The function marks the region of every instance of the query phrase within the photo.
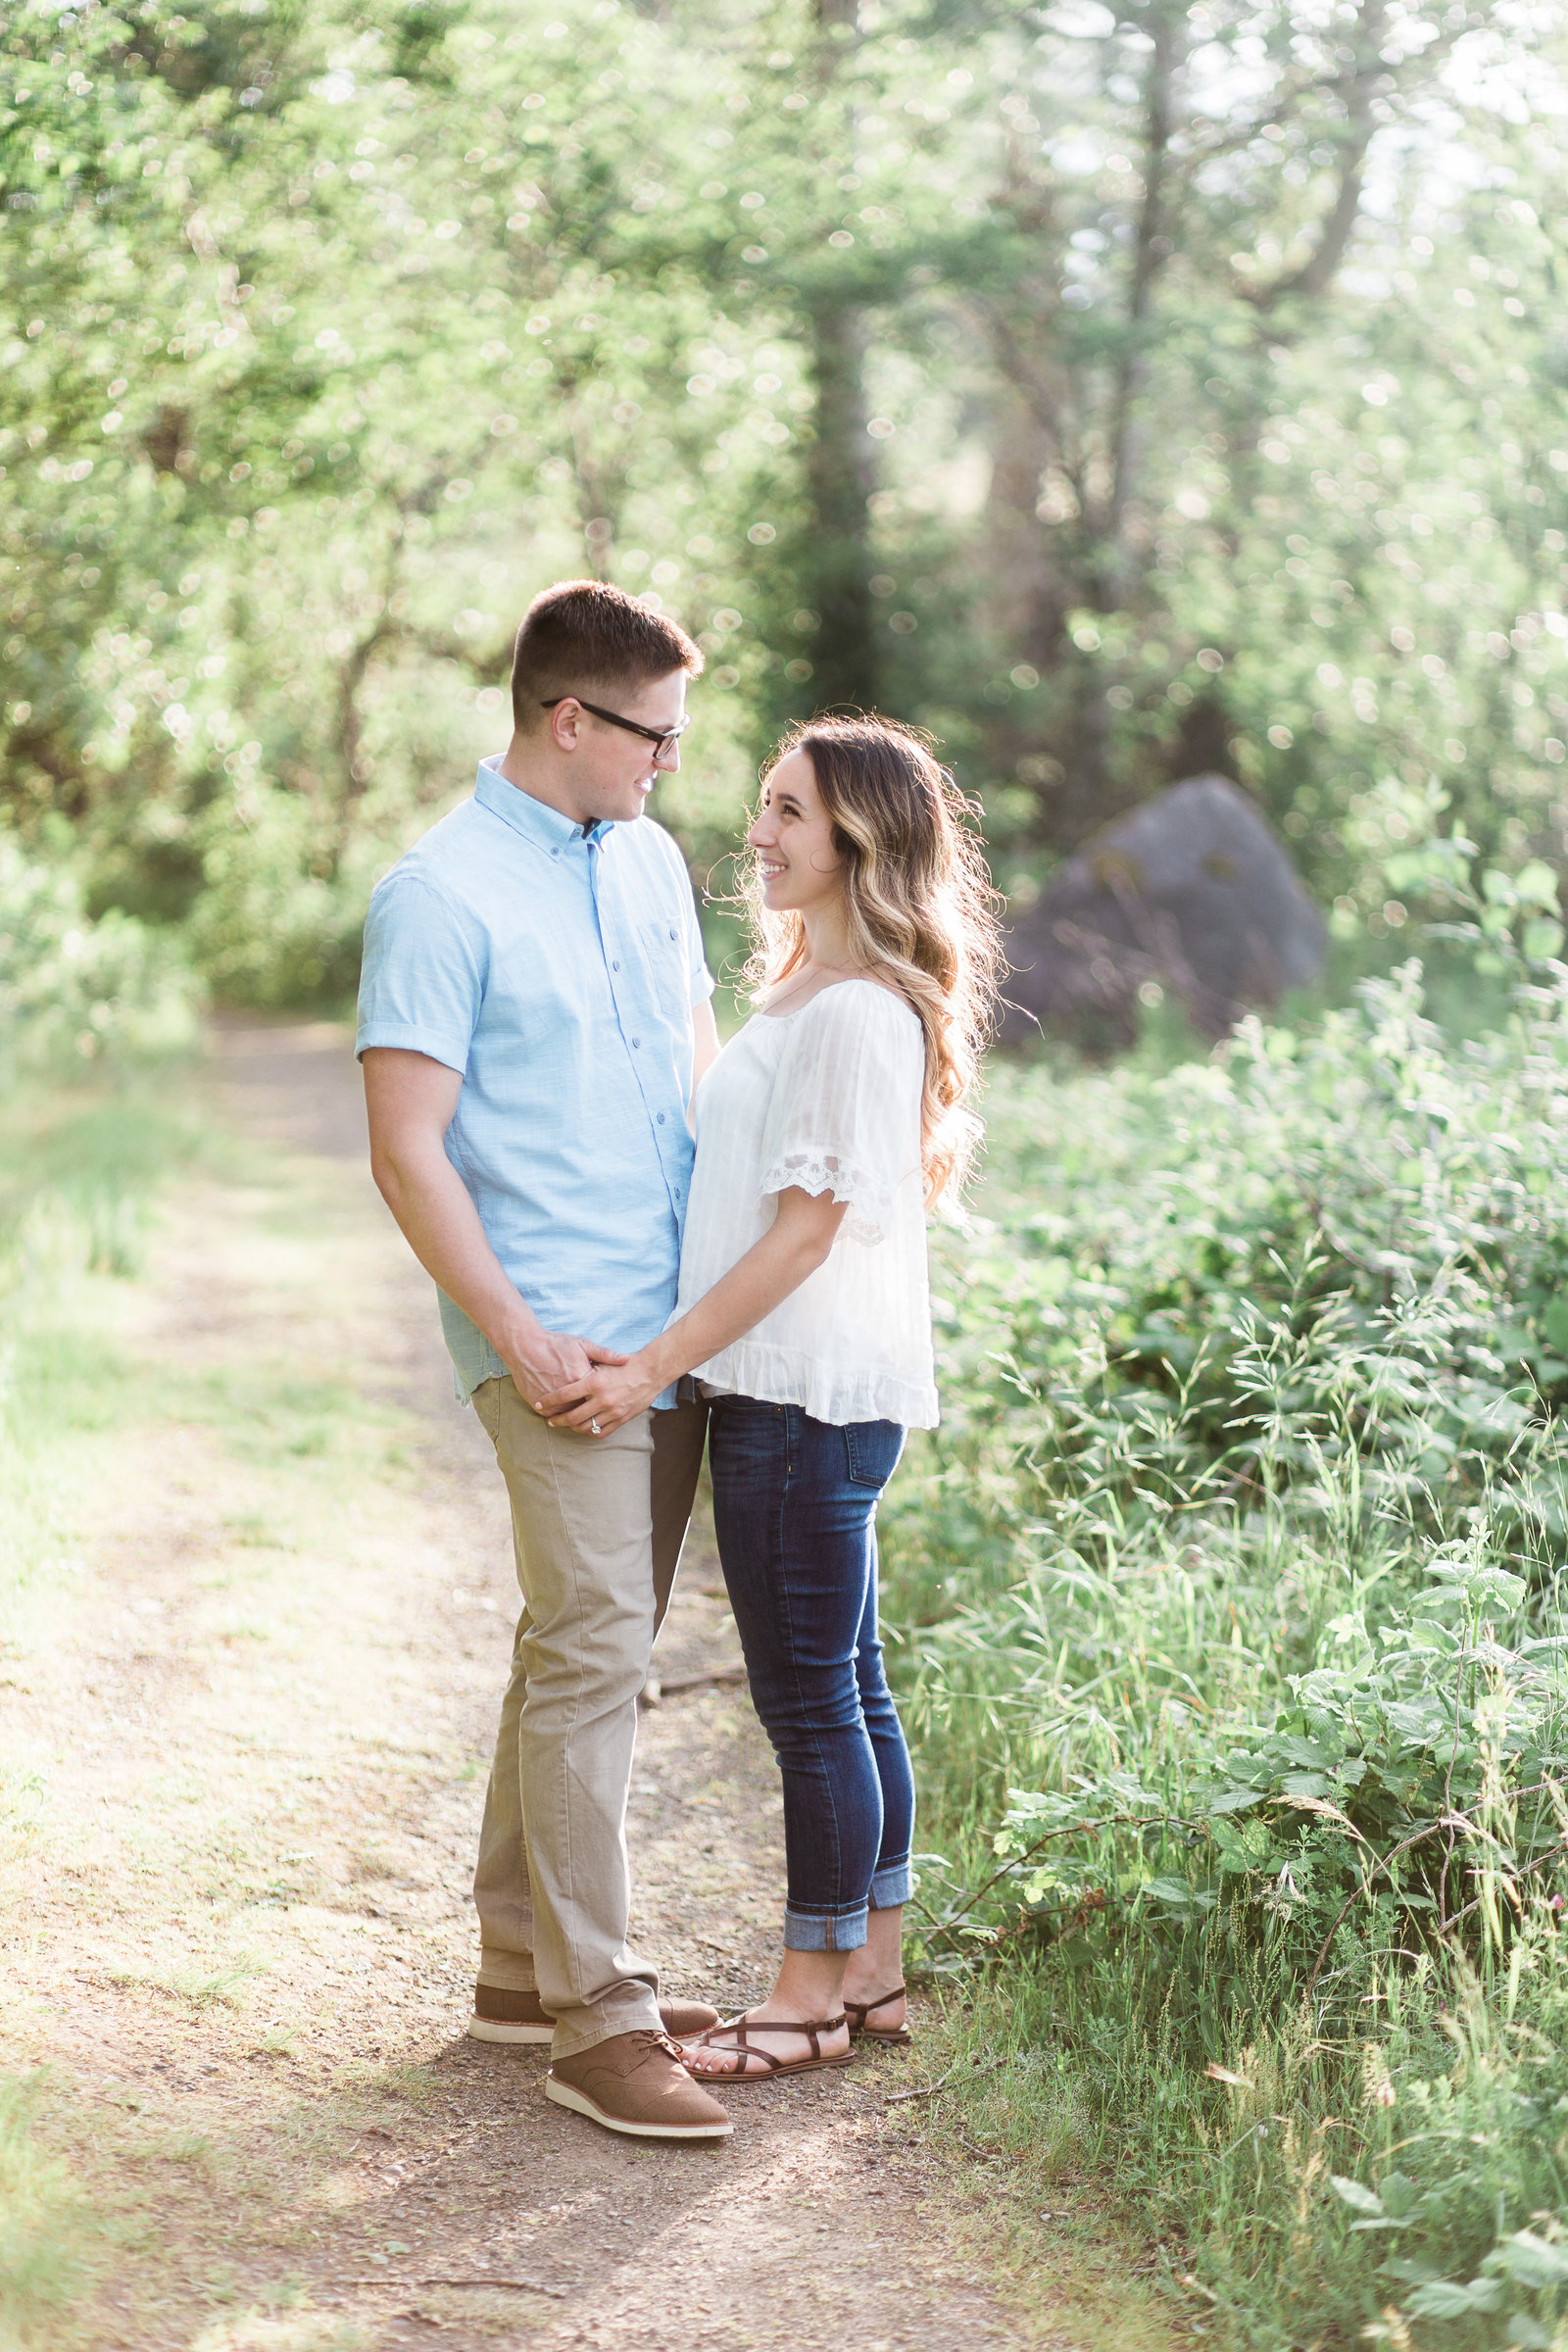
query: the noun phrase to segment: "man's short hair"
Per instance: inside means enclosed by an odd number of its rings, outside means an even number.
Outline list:
[[[702,652],[676,623],[612,585],[593,580],[561,582],[539,594],[529,607],[516,634],[512,672],[514,722],[520,733],[540,724],[542,703],[569,694],[623,694],[680,670],[698,676],[705,665]]]

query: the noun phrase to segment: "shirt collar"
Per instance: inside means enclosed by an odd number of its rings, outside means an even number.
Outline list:
[[[531,796],[500,775],[491,760],[478,762],[474,797],[478,804],[510,825],[516,832],[554,858],[575,843],[581,844],[587,839],[602,845],[613,829],[612,820],[601,821],[587,837],[580,822]]]

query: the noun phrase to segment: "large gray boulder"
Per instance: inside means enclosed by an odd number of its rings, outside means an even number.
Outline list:
[[[1102,829],[1060,869],[1033,906],[1017,916],[1005,943],[1012,969],[1004,991],[1010,1003],[1001,1029],[1004,1042],[1021,1043],[1045,1030],[1072,1036],[1092,1051],[1114,1051],[1136,1039],[1138,990],[1152,980],[1179,998],[1197,1029],[1213,1038],[1225,1035],[1247,1007],[1274,1007],[1286,988],[1310,982],[1322,971],[1326,929],[1283,846],[1250,798],[1229,780],[1210,774],[1182,781]]]

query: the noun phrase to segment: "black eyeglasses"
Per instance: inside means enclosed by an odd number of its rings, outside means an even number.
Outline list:
[[[662,733],[597,706],[576,695],[564,695],[543,701],[540,707],[550,710],[565,700],[576,700],[581,708],[602,720],[650,742],[657,747],[656,757],[662,757],[674,748],[692,723],[692,713],[687,713],[676,728]]]

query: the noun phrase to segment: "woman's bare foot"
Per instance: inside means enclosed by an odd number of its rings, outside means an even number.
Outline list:
[[[841,1995],[847,1955],[838,1953],[785,1949],[772,1992],[734,2023],[746,2026],[755,2053],[750,2059],[736,2041],[726,2045],[724,2026],[710,2030],[716,2039],[699,2044],[694,2040],[682,2049],[688,2071],[701,2078],[759,2079],[778,2071],[755,2051],[763,2050],[782,2067],[813,2061],[811,2039],[803,2032],[786,2030],[803,2023],[816,2027],[816,2055],[824,2059],[844,2057],[851,2044]],[[768,2033],[769,2021],[779,2021],[778,2030]],[[840,2021],[829,2032],[825,2027],[829,2019]]]
[[[906,2024],[906,2003],[902,1991],[902,1906],[869,1911],[866,1942],[849,1955],[842,1983],[842,2003],[874,2010],[867,2023],[884,2035],[896,2034]],[[883,2000],[899,1988],[897,1997]]]
[[[771,2058],[780,2067],[800,2066],[818,2058],[842,2057],[850,2048],[849,2028],[839,2009],[828,2013],[839,2021],[829,2031],[826,2018],[807,2018],[803,2021],[816,2027],[814,2051],[811,2036],[790,2028],[802,2022],[801,2007],[780,2001],[775,1995],[746,2012],[736,2024],[746,2026],[749,2048],[726,2038],[731,2030],[723,2025],[709,2030],[712,2039],[683,2045],[682,2056],[688,2071],[699,2078],[752,2079],[770,2075],[778,2070],[766,2062]],[[767,2030],[772,2019],[781,2021],[773,2031]]]
[[[895,1978],[893,1985],[880,1985],[869,1978],[864,1985],[852,1987],[847,1978],[844,1996],[845,2008],[858,2030],[862,2022],[855,2014],[858,2009],[866,2012],[863,2023],[864,2030],[888,2036],[896,2034],[906,2026],[906,1999],[903,1985]]]

